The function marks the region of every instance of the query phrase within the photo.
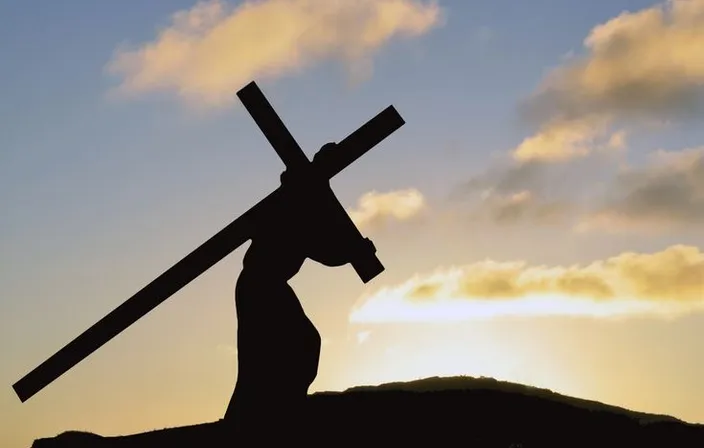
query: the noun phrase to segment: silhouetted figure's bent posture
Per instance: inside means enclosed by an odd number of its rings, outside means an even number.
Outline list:
[[[290,194],[257,229],[243,260],[243,267],[236,284],[235,295],[237,319],[238,376],[234,392],[225,415],[225,425],[235,433],[237,438],[246,437],[261,443],[272,437],[290,439],[301,432],[305,417],[306,398],[309,387],[317,375],[321,344],[321,338],[316,328],[306,315],[296,295],[288,282],[299,270],[307,257],[327,266],[340,266],[349,262],[350,252],[344,246],[344,239],[334,240],[336,235],[325,221],[319,198],[298,194]],[[282,184],[286,186],[288,173],[281,176]]]

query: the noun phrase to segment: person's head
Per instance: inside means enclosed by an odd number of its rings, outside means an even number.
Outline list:
[[[292,239],[271,238],[267,238],[267,235],[262,235],[257,238],[253,238],[251,243],[243,259],[243,269],[261,272],[261,276],[275,280],[288,280],[297,274],[305,260],[306,256],[296,240]]]
[[[315,165],[325,165],[329,164],[335,155],[335,152],[337,147],[337,143],[332,142],[328,142],[322,146],[314,156],[312,163]]]

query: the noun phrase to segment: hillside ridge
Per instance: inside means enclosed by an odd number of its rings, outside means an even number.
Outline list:
[[[356,386],[340,391],[324,391],[309,395],[308,406],[309,420],[300,424],[310,428],[308,446],[328,446],[344,442],[374,446],[405,443],[438,446],[454,445],[458,437],[477,447],[488,448],[569,446],[574,447],[617,447],[628,446],[672,448],[679,447],[704,446],[704,425],[685,422],[672,416],[639,412],[590,400],[567,396],[545,389],[486,377],[455,376],[451,377],[432,377],[410,381]],[[180,427],[156,429],[139,434],[104,436],[78,431],[67,431],[55,437],[36,440],[31,448],[157,448],[163,446],[206,447],[219,445],[225,427],[221,420]]]

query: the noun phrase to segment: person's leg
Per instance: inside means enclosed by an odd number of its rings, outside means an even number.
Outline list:
[[[317,375],[322,340],[317,330],[305,314],[294,292],[287,283],[277,284],[270,282],[265,285],[246,281],[246,276],[240,276],[236,289],[238,364],[238,377],[236,386],[225,414],[225,425],[238,434],[236,438],[245,433],[256,439],[269,439],[276,438],[286,441],[306,432],[307,420],[304,416],[308,388]],[[272,317],[272,305],[275,309]]]
[[[306,444],[311,432],[311,423],[308,417],[307,388],[303,388],[301,383],[294,384],[279,377],[280,383],[272,386],[270,379],[263,390],[258,383],[248,384],[243,381],[238,382],[222,423],[228,438],[239,440],[245,439],[254,441],[261,446],[268,446],[267,443],[277,443],[284,442],[288,445],[294,441]]]

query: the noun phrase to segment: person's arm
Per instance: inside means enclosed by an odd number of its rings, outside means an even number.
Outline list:
[[[372,241],[367,238],[354,242],[355,247],[350,247],[348,243],[343,244],[339,241],[325,241],[325,237],[312,244],[307,257],[328,267],[338,267],[352,262],[355,253],[363,253],[367,251],[375,253],[376,249]]]
[[[350,258],[350,254],[348,250],[340,249],[333,242],[330,246],[323,248],[324,244],[311,244],[312,247],[307,251],[307,256],[314,261],[329,267],[337,267],[342,266],[351,262]]]

